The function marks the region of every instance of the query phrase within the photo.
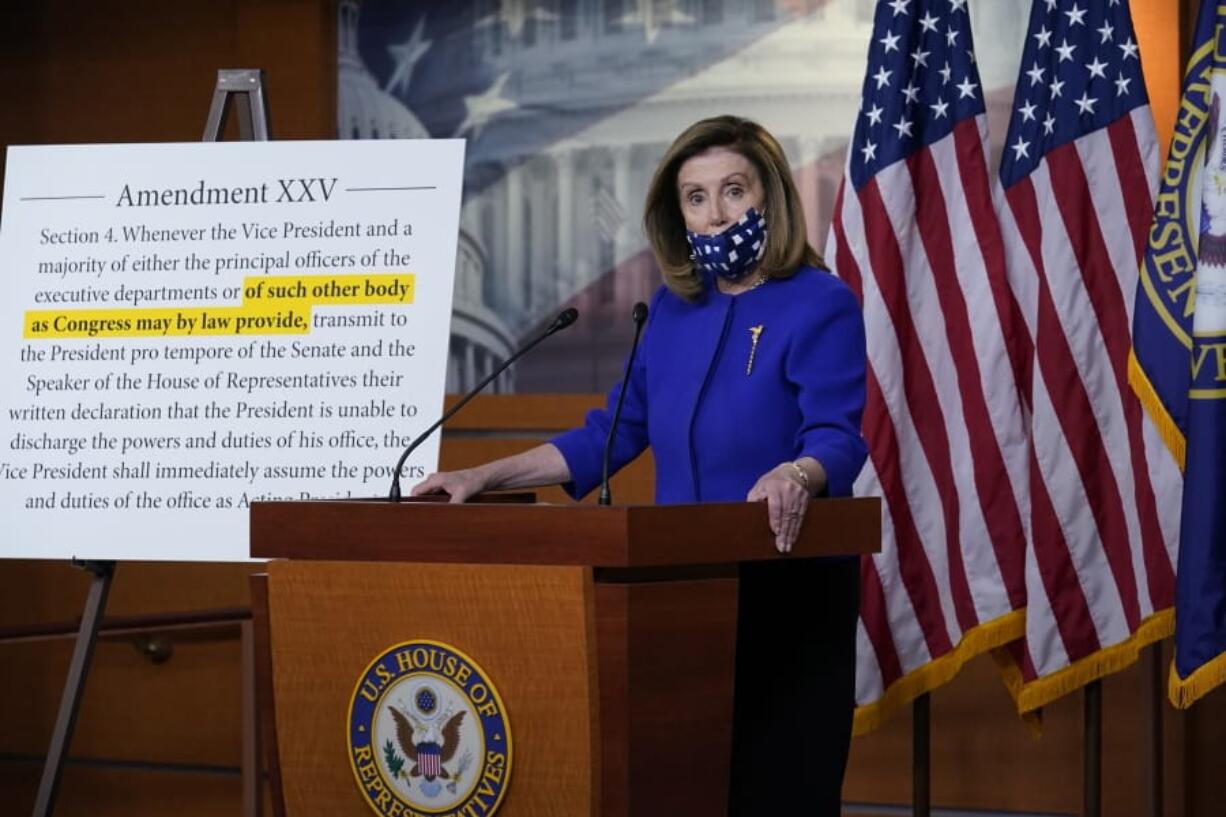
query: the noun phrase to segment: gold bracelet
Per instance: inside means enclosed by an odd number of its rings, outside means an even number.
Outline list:
[[[799,482],[807,494],[811,494],[809,477],[806,471],[796,461],[789,461],[787,464],[793,468],[799,478]]]

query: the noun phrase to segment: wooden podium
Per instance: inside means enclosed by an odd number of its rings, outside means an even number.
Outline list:
[[[739,562],[876,552],[880,545],[880,506],[876,498],[814,501],[792,554],[777,555],[762,503],[655,506],[562,506],[496,503],[460,505],[337,501],[255,503],[251,510],[251,555],[273,560],[252,587],[257,629],[266,639],[259,661],[274,803],[288,815],[371,815],[358,787],[347,750],[347,707],[363,668],[394,643],[429,639],[454,646],[477,662],[502,696],[514,742],[509,787],[498,814],[502,817],[648,817],[652,815],[724,815],[727,809]]]

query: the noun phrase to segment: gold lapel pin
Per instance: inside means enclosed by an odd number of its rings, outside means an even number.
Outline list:
[[[760,337],[764,329],[764,325],[759,325],[748,328],[751,335],[751,347],[747,363],[746,374],[751,374],[754,360]]]

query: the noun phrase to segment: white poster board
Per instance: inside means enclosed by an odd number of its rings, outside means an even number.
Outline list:
[[[398,454],[442,411],[462,182],[463,140],[388,140],[359,142],[269,142],[9,147],[0,235],[0,414],[4,419],[0,460],[0,557],[240,561],[248,556],[248,505],[257,499],[385,496]],[[403,473],[406,489],[437,464],[438,436],[417,450]]]

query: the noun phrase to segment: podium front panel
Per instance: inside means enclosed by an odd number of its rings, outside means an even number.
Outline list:
[[[375,658],[402,641],[433,641],[452,646],[478,664],[500,696],[512,741],[509,775],[498,812],[501,817],[574,817],[596,813],[600,777],[593,571],[580,567],[450,565],[362,562],[281,561],[268,564],[268,606],[279,765],[287,816],[326,815],[368,817],[374,812],[361,793],[347,739],[349,703],[359,693],[359,680]]]

